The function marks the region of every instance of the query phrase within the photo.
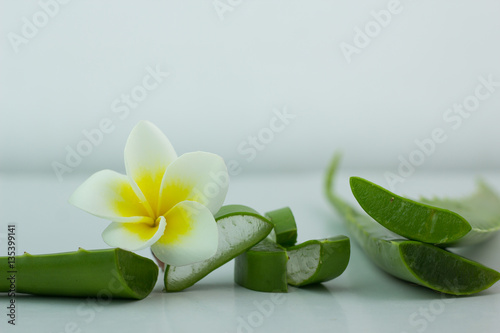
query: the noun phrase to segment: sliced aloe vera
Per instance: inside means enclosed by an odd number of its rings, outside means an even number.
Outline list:
[[[289,259],[287,267],[287,272],[288,284],[296,286],[302,286],[329,281],[341,275],[345,270],[349,262],[350,254],[350,241],[348,237],[344,236],[338,236],[320,240],[311,240],[295,246],[287,248]]]
[[[286,247],[295,245],[297,238],[297,228],[296,224],[295,219],[291,210],[288,206],[283,208],[279,209],[268,212],[264,215],[274,224],[273,230],[270,235],[273,240],[278,244]]]
[[[9,292],[15,286],[15,293],[23,293],[51,296],[89,297],[144,299],[154,288],[158,275],[158,267],[152,260],[121,249],[116,249],[95,250],[89,251],[81,249],[75,252],[37,255],[25,254],[18,256],[13,260],[9,257],[0,257],[0,292]]]
[[[236,258],[235,263],[235,272],[234,277],[236,283],[248,289],[265,292],[287,292],[287,265],[288,257],[285,249],[271,240],[267,238],[256,245]]]
[[[350,240],[345,236],[339,236],[321,240],[312,240],[285,249],[269,237],[235,259],[235,282],[249,289],[268,292],[287,292],[287,283],[296,286],[300,286],[327,281],[335,278],[342,274],[348,265],[350,254]],[[288,244],[296,242],[296,225],[290,208],[284,208],[266,214],[275,226],[277,239],[281,239],[283,243]],[[278,237],[283,234],[287,237]]]
[[[464,295],[476,293],[488,288],[500,279],[500,273],[479,263],[467,259],[438,247],[417,241],[406,240],[383,227],[367,216],[361,214],[333,192],[333,180],[340,161],[340,155],[336,155],[329,166],[326,176],[325,189],[327,197],[340,214],[344,218],[351,233],[369,258],[382,269],[396,277],[445,293],[456,295]]]
[[[180,291],[191,286],[211,272],[255,245],[262,240],[271,232],[273,225],[264,217],[260,215],[254,210],[248,207],[241,205],[229,205],[221,208],[215,216],[217,222],[219,234],[219,242],[216,254],[207,260],[189,265],[176,267],[167,265],[164,276],[165,290],[166,292]]]
[[[457,246],[474,244],[485,240],[500,230],[500,199],[484,182],[480,183],[477,192],[469,197],[458,200],[438,199],[424,199],[424,204],[397,195],[373,183],[358,177],[351,177],[350,181],[351,189],[360,206],[374,219],[382,225],[392,231],[409,239],[446,246]]]

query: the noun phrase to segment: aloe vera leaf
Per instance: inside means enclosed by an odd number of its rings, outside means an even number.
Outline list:
[[[15,284],[15,292],[51,296],[92,297],[143,299],[153,290],[158,276],[158,267],[152,260],[118,248],[113,249],[95,250],[88,251],[83,249],[73,252],[37,255],[25,254],[15,257],[15,262],[9,261],[9,257],[0,257],[0,292],[9,292],[11,288],[11,282]]]
[[[234,278],[236,283],[248,289],[264,292],[287,292],[288,288],[287,279],[287,265],[288,257],[285,249],[271,240],[267,238],[262,241],[247,251],[235,258],[235,270]]]
[[[282,208],[265,213],[265,217],[269,219],[273,223],[274,227],[270,235],[273,240],[278,244],[282,246],[287,247],[295,245],[297,238],[297,226],[292,212],[289,207]]]
[[[364,179],[357,177],[351,177],[350,181],[351,189],[360,206],[374,219],[385,227],[394,232],[409,239],[446,246],[456,246],[469,245],[481,242],[490,237],[500,230],[500,198],[483,182],[479,183],[478,191],[469,197],[455,200],[449,199],[423,199],[423,203],[404,198]]]
[[[463,217],[452,211],[421,203],[399,196],[367,180],[357,177],[350,177],[350,183],[351,189],[354,196],[364,211],[380,224],[395,233],[407,238],[433,244],[445,244],[455,242],[468,234],[472,230],[471,226]]]
[[[266,237],[272,230],[273,224],[254,210],[248,207],[241,205],[230,205],[223,206],[215,216],[217,223],[219,234],[219,242],[217,251],[215,255],[208,259],[194,264],[183,266],[166,266],[164,278],[165,291],[169,292],[180,291],[193,285],[211,272],[244,252],[255,245]]]
[[[350,254],[350,241],[348,237],[342,235],[321,240],[311,240],[289,248],[287,248],[289,259],[287,267],[287,272],[288,284],[296,286],[302,286],[329,281],[341,275],[345,270],[349,262]]]
[[[487,289],[500,279],[500,273],[479,263],[467,259],[435,246],[417,241],[412,241],[404,239],[383,227],[367,216],[359,213],[351,206],[333,192],[333,180],[340,161],[340,155],[336,154],[327,170],[325,185],[325,191],[329,200],[344,219],[351,233],[365,253],[375,264],[388,273],[401,279],[421,285],[440,292],[456,295],[468,295]]]

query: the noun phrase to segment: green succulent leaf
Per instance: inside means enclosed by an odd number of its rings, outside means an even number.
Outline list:
[[[158,276],[158,266],[151,260],[125,250],[114,248],[116,249],[93,250],[89,251],[81,249],[75,252],[37,255],[25,254],[15,257],[15,268],[16,272],[12,282],[15,282],[15,292],[51,296],[92,297],[143,299],[153,290]],[[10,292],[10,279],[12,267],[8,257],[0,257],[0,292]]]
[[[223,206],[215,216],[217,223],[219,235],[219,242],[217,251],[215,255],[208,259],[194,264],[183,266],[166,266],[164,278],[165,291],[169,292],[180,291],[185,289],[193,285],[214,270],[228,262],[252,247],[265,238],[272,230],[273,224],[254,210],[246,206],[240,205]]]
[[[423,242],[445,246],[456,246],[469,245],[484,241],[500,230],[500,199],[484,182],[480,182],[478,189],[472,196],[461,199],[424,199],[422,203],[399,196],[365,179],[357,177],[350,177],[350,183],[351,189],[356,199],[365,212],[384,227],[406,238]]]
[[[408,240],[394,233],[383,227],[368,216],[358,212],[350,205],[333,191],[334,177],[340,161],[340,155],[336,154],[327,170],[325,185],[326,196],[345,221],[350,233],[367,255],[375,264],[388,273],[401,279],[427,287],[440,292],[456,295],[466,295],[476,293],[488,288],[500,279],[500,273],[479,263],[472,261],[433,245],[417,241]]]

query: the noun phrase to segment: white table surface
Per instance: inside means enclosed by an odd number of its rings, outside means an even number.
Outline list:
[[[7,309],[8,299],[5,294],[0,295],[0,332],[8,332],[229,332],[473,332],[497,332],[500,325],[500,283],[474,296],[466,297],[446,297],[431,290],[392,278],[372,264],[353,240],[351,260],[347,270],[337,279],[312,287],[300,289],[291,287],[287,294],[275,294],[250,291],[234,284],[232,262],[215,271],[192,287],[182,292],[169,294],[162,293],[163,279],[159,279],[154,291],[146,299],[139,301],[114,300],[109,303],[87,299],[46,297],[23,295],[17,296],[17,319],[15,328],[7,323]],[[60,184],[54,175],[2,174],[0,178],[0,230],[1,242],[0,255],[6,255],[5,233],[9,222],[17,225],[17,253],[27,252],[34,254],[72,251],[80,247],[87,249],[107,248],[100,235],[108,222],[85,213],[69,205],[66,200],[72,192],[88,175],[68,177]],[[295,214],[299,230],[299,242],[341,234],[348,234],[341,221],[322,196],[322,173],[282,174],[241,175],[233,177],[226,202],[245,204],[263,212],[289,205]],[[458,196],[470,193],[474,187],[475,172],[427,174],[417,173],[396,189],[398,193],[415,197],[420,194],[445,194]],[[460,253],[500,271],[500,236],[496,238],[472,249],[461,249]],[[337,191],[350,201],[354,200],[348,189],[348,176],[355,175],[363,176],[384,186],[383,171],[343,170],[338,177]],[[482,172],[483,176],[500,192],[500,173]],[[151,258],[147,249],[138,253]]]

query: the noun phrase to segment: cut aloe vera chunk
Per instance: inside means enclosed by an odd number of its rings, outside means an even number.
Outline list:
[[[368,216],[361,214],[333,192],[333,179],[340,160],[340,155],[336,155],[329,167],[326,176],[325,189],[327,197],[346,222],[351,233],[369,258],[382,269],[398,278],[421,285],[440,292],[456,295],[464,295],[476,293],[488,288],[500,279],[500,273],[479,263],[472,261],[433,245],[415,241],[406,240],[383,227]]]
[[[469,197],[458,200],[438,199],[425,199],[423,204],[397,195],[379,186],[359,177],[351,177],[350,181],[351,189],[360,206],[374,219],[382,225],[392,231],[409,239],[446,246],[455,246],[468,245],[484,241],[500,229],[500,199],[484,182],[480,183],[477,192]]]
[[[279,209],[268,212],[264,215],[274,224],[274,228],[270,235],[271,238],[278,244],[286,247],[295,245],[297,238],[297,228],[296,224],[295,219],[291,210],[288,206],[283,208]]]
[[[272,223],[252,209],[248,207],[240,205],[229,205],[221,208],[215,216],[217,222],[219,242],[216,254],[207,260],[184,266],[167,266],[164,274],[165,291],[169,292],[180,291],[191,286],[211,272],[255,245],[266,237],[271,231],[273,227]]]
[[[153,290],[158,276],[158,267],[152,260],[121,249],[116,249],[95,250],[89,251],[81,249],[75,252],[38,255],[24,254],[20,256],[16,256],[14,261],[8,257],[0,257],[0,272],[2,272],[0,282],[0,292],[9,292],[15,284],[15,292],[51,296],[91,297],[143,299]]]
[[[302,286],[329,281],[341,275],[345,270],[349,262],[350,254],[350,241],[348,237],[344,236],[338,236],[320,240],[311,240],[295,246],[287,248],[289,259],[287,267],[287,272],[288,284],[296,286]]]
[[[252,290],[266,292],[287,292],[287,265],[288,257],[285,249],[271,240],[267,238],[261,242],[236,258],[235,263],[235,282],[244,287]]]
[[[296,286],[300,286],[327,281],[335,278],[342,274],[348,265],[350,254],[350,242],[346,236],[338,236],[322,240],[313,240],[294,246],[285,249],[268,237],[245,253],[236,258],[235,271],[235,282],[242,286],[253,290],[269,292],[287,292],[287,283]],[[278,239],[282,239],[279,235],[287,234],[293,237],[285,237],[285,244],[291,239],[296,242],[296,224],[290,209],[286,208],[274,211],[267,214],[275,226],[281,226],[276,234]],[[283,233],[279,231],[292,230],[292,233]]]

